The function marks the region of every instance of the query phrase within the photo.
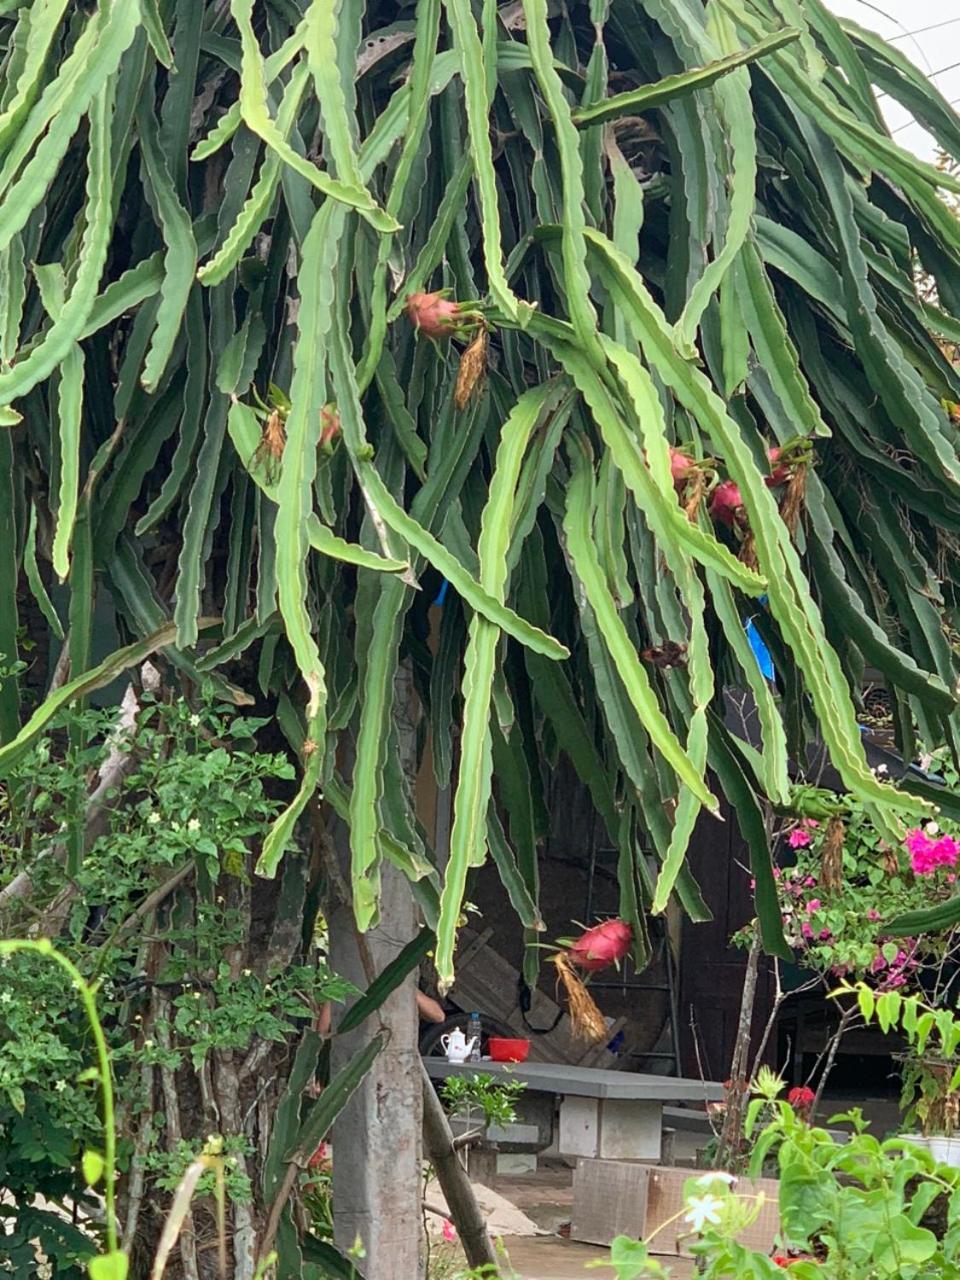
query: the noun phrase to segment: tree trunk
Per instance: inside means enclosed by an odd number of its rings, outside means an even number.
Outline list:
[[[724,1120],[717,1153],[716,1168],[736,1172],[742,1159],[742,1138],[749,1084],[750,1043],[762,946],[758,926],[755,926],[755,934],[750,948],[744,980],[737,1037],[731,1067]]]
[[[460,1161],[446,1115],[422,1061],[420,1067],[423,1097],[425,1146],[465,1253],[468,1265],[472,1268],[493,1267],[496,1275],[498,1265],[488,1232],[468,1175]]]
[[[382,1027],[389,1031],[389,1040],[333,1128],[334,1181],[333,1194],[335,1242],[343,1252],[361,1240],[365,1255],[358,1268],[371,1280],[420,1280],[424,1266],[421,1201],[422,1159],[422,1105],[416,1000],[417,977],[415,970],[382,1005],[380,1011],[351,1033],[332,1039],[332,1068],[334,1072]],[[332,968],[361,988],[365,988],[417,933],[417,918],[408,880],[392,866],[383,865],[380,923],[358,940],[351,904],[336,902],[329,916]],[[397,723],[402,764],[406,778],[412,778],[416,765],[416,698],[408,669],[401,667],[396,682]],[[336,838],[338,859],[349,884],[347,833],[340,827]]]

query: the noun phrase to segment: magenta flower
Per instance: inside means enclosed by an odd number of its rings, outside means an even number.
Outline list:
[[[924,876],[932,874],[942,867],[956,867],[960,848],[954,838],[948,835],[942,835],[935,839],[919,827],[908,832],[904,842],[911,859],[911,868],[915,874]]]
[[[867,919],[871,921],[878,921],[881,917],[879,911],[874,908],[869,908],[866,913]]]
[[[801,926],[801,933],[804,939],[811,941],[814,935],[813,930],[809,923],[804,921]]]
[[[818,899],[811,899],[806,904],[805,909],[808,914],[813,914],[821,908],[821,901]]]
[[[791,848],[795,849],[807,847],[811,844],[811,838],[808,832],[801,828],[796,828],[788,835],[788,843]]]
[[[451,1243],[457,1240],[457,1232],[453,1225],[448,1219],[444,1219],[442,1225],[442,1233],[444,1241]]]

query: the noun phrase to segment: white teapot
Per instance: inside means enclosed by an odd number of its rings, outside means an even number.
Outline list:
[[[468,1061],[478,1037],[474,1036],[467,1040],[462,1030],[456,1027],[453,1031],[441,1037],[440,1044],[449,1062],[464,1062]]]

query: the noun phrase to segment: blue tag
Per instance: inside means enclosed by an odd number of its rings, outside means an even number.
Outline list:
[[[772,680],[775,678],[775,671],[770,653],[752,620],[748,620],[746,624],[746,633],[764,679]]]

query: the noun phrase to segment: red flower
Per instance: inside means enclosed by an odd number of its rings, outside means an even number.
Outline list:
[[[787,1099],[788,1103],[799,1113],[804,1113],[811,1107],[815,1100],[815,1094],[813,1090],[806,1086],[796,1086],[788,1092]]]
[[[310,1158],[308,1162],[308,1168],[315,1169],[324,1167],[329,1162],[329,1150],[326,1142],[321,1142],[315,1152]]]

